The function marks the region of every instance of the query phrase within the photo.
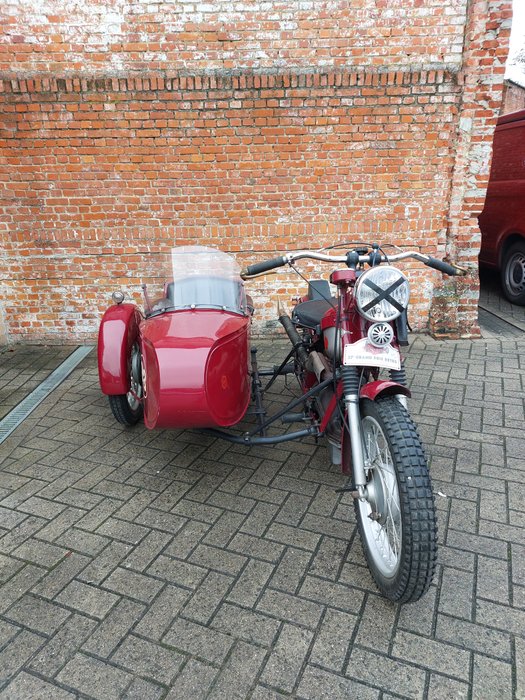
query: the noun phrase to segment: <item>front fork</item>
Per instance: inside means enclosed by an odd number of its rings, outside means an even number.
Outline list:
[[[359,373],[357,368],[349,366],[343,366],[342,371],[343,394],[346,412],[345,412],[348,422],[348,430],[350,441],[352,457],[352,465],[353,483],[358,496],[362,500],[366,498],[365,450],[362,437],[361,422],[359,399]]]
[[[357,496],[361,500],[368,500],[367,486],[365,469],[369,468],[369,460],[364,443],[361,424],[360,405],[360,381],[359,372],[356,367],[344,366],[342,370],[343,395],[348,423],[348,430],[350,441],[352,457],[352,466],[353,482]],[[407,409],[407,397],[399,393],[395,398]],[[397,381],[403,380],[404,385],[404,370],[400,370],[399,375],[391,378]]]

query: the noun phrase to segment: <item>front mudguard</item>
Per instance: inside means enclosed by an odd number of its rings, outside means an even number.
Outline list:
[[[402,395],[411,398],[411,391],[405,386],[396,382],[389,380],[379,380],[367,383],[360,388],[360,399],[366,398],[373,401],[382,396]]]
[[[119,395],[126,394],[130,388],[130,359],[132,346],[139,338],[139,326],[143,318],[138,308],[133,304],[120,304],[109,307],[101,320],[98,338],[98,365],[100,388],[105,395]]]

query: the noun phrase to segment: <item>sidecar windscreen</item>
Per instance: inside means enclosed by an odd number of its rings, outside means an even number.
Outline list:
[[[240,277],[240,270],[234,258],[224,252],[202,246],[183,246],[171,250],[172,278],[166,285],[166,296],[168,303],[164,310],[200,308],[222,309],[236,313],[247,314],[247,305],[243,281]]]

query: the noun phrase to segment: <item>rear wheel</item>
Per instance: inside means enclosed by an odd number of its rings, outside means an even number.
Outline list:
[[[134,344],[131,351],[130,384],[130,389],[126,394],[120,395],[109,395],[108,397],[111,410],[116,420],[122,424],[128,426],[133,426],[143,417],[143,406],[142,402],[143,394],[143,390],[141,378],[141,363],[140,350],[138,344]]]
[[[525,241],[518,241],[511,246],[504,256],[501,272],[501,281],[504,294],[508,300],[512,303],[520,305],[525,305]]]
[[[363,400],[361,413],[363,437],[365,451],[368,501],[355,500],[357,521],[367,563],[379,590],[392,601],[415,602],[428,590],[433,577],[437,555],[437,528],[434,502],[428,468],[417,429],[406,410],[395,397],[383,397],[375,401]]]

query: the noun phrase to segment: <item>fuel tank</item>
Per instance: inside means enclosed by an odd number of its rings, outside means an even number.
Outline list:
[[[250,402],[249,345],[249,317],[220,310],[189,310],[185,309],[147,318],[141,325],[142,349],[142,369],[144,389],[144,417],[146,428],[191,428],[224,427],[233,425],[242,419]]]

